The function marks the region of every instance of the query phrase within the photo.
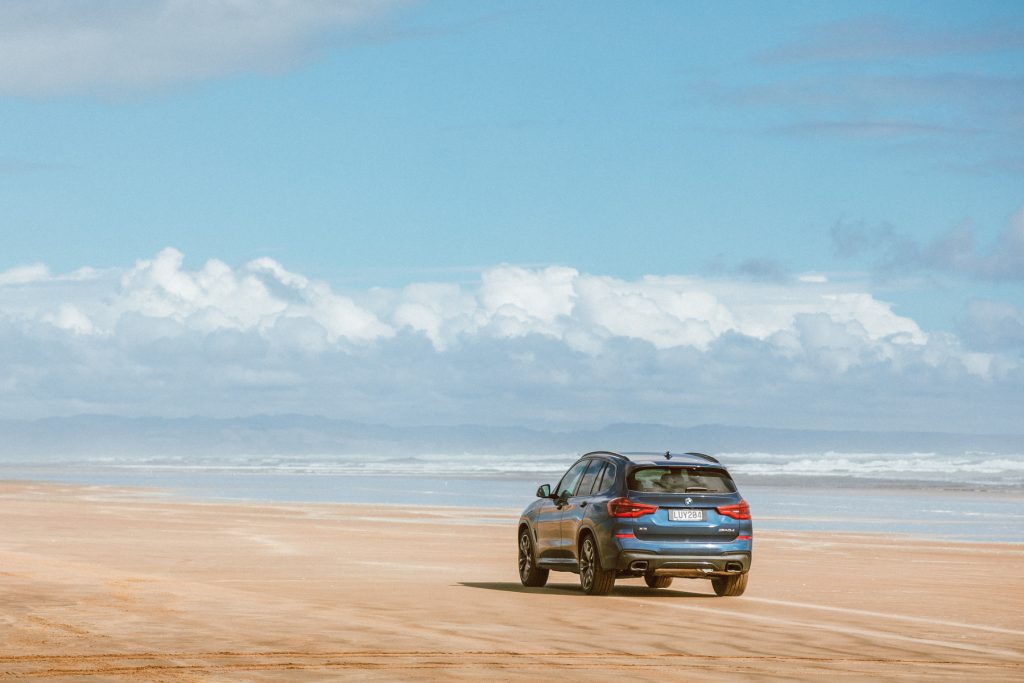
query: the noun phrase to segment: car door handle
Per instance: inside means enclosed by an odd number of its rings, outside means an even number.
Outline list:
[[[588,503],[587,501],[581,501],[579,505],[581,508],[586,507]]]

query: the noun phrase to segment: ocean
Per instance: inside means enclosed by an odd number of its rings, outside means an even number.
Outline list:
[[[516,512],[532,501],[538,484],[554,483],[575,459],[576,454],[527,455],[439,454],[402,456],[345,455],[313,456],[93,458],[43,464],[11,461],[0,463],[0,479],[51,481],[84,485],[150,488],[178,499],[200,501],[335,503],[379,506],[382,514],[415,515],[417,506],[459,506]],[[939,540],[1024,543],[1024,454],[848,453],[810,454],[726,453],[716,455],[732,472],[745,498],[753,508],[756,529],[899,534]]]

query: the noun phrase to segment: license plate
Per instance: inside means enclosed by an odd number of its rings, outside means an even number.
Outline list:
[[[668,511],[669,521],[705,521],[704,510],[698,509],[669,509]]]

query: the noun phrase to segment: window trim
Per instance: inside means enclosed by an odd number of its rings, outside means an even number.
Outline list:
[[[604,461],[604,468],[592,488],[592,495],[598,495],[606,493],[611,489],[615,479],[616,473],[616,468],[615,464],[609,461]]]

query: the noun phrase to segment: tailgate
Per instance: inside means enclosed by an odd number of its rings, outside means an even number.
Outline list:
[[[638,539],[656,542],[696,542],[709,543],[734,541],[739,532],[739,520],[719,514],[716,507],[737,503],[737,496],[699,495],[645,495],[631,492],[630,500],[651,505],[657,505],[658,509],[655,513],[636,519],[634,533]]]

